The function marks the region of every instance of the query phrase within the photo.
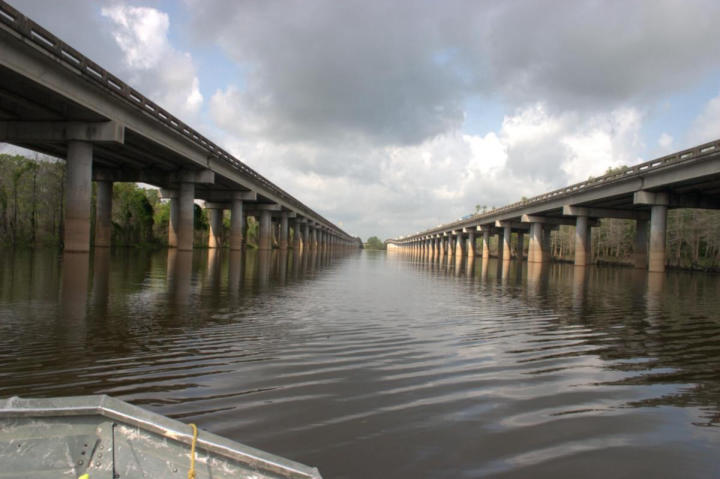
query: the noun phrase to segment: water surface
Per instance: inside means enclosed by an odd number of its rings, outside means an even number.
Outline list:
[[[658,275],[632,269],[554,264],[541,267],[518,263],[439,261],[402,254],[366,252],[341,255],[245,254],[197,250],[192,254],[163,251],[152,253],[126,249],[65,256],[45,251],[0,256],[0,397],[109,394],[253,446],[319,467],[325,478],[519,477],[719,477],[720,471],[720,278],[716,275],[676,272]]]

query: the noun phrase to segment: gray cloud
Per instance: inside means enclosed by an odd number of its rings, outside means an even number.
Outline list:
[[[720,42],[720,31],[712,21],[720,15],[720,3],[711,0],[642,2],[579,0],[520,2],[417,1],[383,2],[318,0],[279,2],[230,2],[223,0],[190,0],[195,36],[219,44],[236,60],[247,67],[247,79],[238,105],[263,124],[261,135],[283,141],[315,139],[322,142],[360,135],[382,144],[412,144],[462,126],[464,101],[470,94],[499,95],[512,107],[542,101],[551,109],[609,110],[628,101],[647,102],[678,87],[687,86],[703,73],[720,65],[715,49]]]

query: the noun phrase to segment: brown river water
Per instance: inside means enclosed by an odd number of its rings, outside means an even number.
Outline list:
[[[439,261],[396,253],[358,252],[335,256],[196,251],[192,254],[121,249],[66,256],[50,251],[4,253],[0,258],[0,396],[42,397],[105,393],[253,446],[317,467],[325,478],[632,477],[720,478],[720,275],[671,271],[661,275],[626,268],[498,263]]]

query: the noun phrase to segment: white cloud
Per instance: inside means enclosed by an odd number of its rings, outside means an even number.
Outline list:
[[[154,8],[123,5],[114,5],[101,9],[101,14],[112,22],[112,36],[124,55],[123,60],[131,76],[130,82],[143,93],[172,113],[186,120],[193,117],[201,108],[203,101],[196,70],[190,54],[176,50],[171,44],[168,38],[170,22],[168,15]]]
[[[704,143],[710,141],[720,138],[720,94],[709,101],[702,112],[692,125],[689,136],[692,144]]]
[[[673,145],[674,139],[671,135],[666,132],[663,132],[658,139],[658,144],[662,150],[667,150],[671,149],[672,145]]]

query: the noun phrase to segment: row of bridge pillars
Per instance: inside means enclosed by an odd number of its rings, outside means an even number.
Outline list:
[[[549,262],[551,258],[551,232],[558,227],[552,223],[530,222],[528,230],[515,228],[512,223],[500,224],[493,227],[480,227],[481,237],[481,244],[478,251],[475,232],[471,230],[439,234],[431,237],[400,243],[401,248],[425,254],[438,255],[447,255],[480,256],[485,260],[490,258],[490,236],[497,235],[497,258],[507,261],[513,258],[524,259],[525,231],[529,234],[527,257],[528,263],[540,263]],[[651,204],[649,220],[644,218],[636,219],[636,230],[633,255],[633,263],[636,268],[646,268],[652,272],[664,272],[666,255],[665,250],[666,238],[667,204]],[[591,229],[596,221],[588,215],[580,214],[575,217],[575,252],[574,265],[585,266],[592,262],[591,245]],[[516,237],[514,249],[512,240],[513,232]]]
[[[256,194],[245,191],[232,192],[229,203],[205,203],[209,214],[209,237],[207,247],[220,248],[224,209],[230,209],[230,223],[229,246],[231,250],[241,250],[245,245],[247,219],[244,205],[249,204],[259,223],[258,250],[270,250],[273,246],[273,227],[277,223],[278,248],[286,250],[289,246],[289,233],[292,225],[295,240],[293,247],[300,248],[352,247],[353,243],[334,234],[306,218],[290,218],[291,212],[280,210],[277,205],[246,203],[248,197],[256,198]],[[88,141],[69,141],[67,145],[66,172],[64,189],[65,193],[64,250],[70,252],[86,252],[90,250],[91,219],[91,203],[93,176],[93,144]],[[194,203],[197,183],[204,182],[196,171],[180,172],[178,188],[171,190],[162,190],[163,197],[170,200],[170,215],[168,229],[168,245],[179,250],[189,250],[193,249],[194,223]],[[96,208],[94,244],[99,247],[111,246],[112,226],[112,202],[113,180],[96,180]]]

